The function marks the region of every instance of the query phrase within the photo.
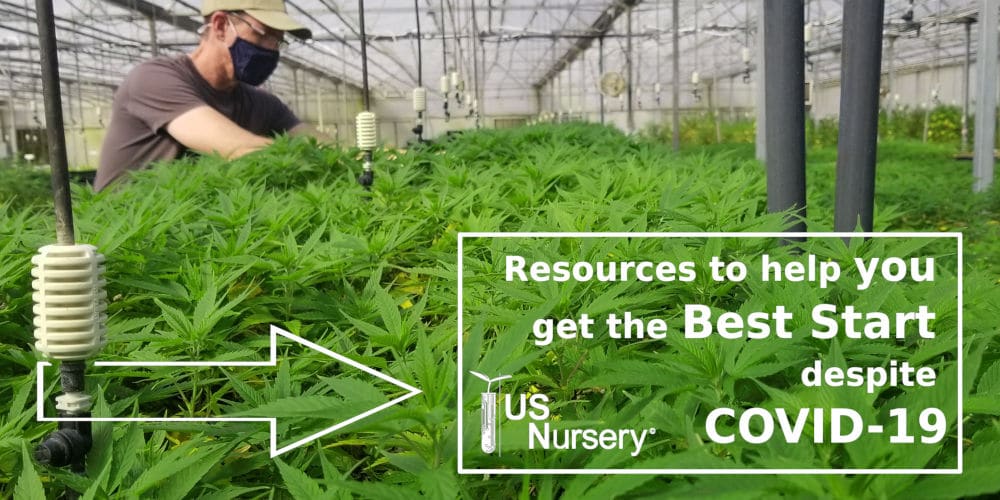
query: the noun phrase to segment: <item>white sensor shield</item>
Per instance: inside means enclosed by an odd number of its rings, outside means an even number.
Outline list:
[[[49,245],[42,247],[32,259],[33,292],[36,349],[47,357],[59,360],[81,360],[95,356],[105,346],[106,302],[105,281],[102,276],[104,272],[104,258],[93,245]]]

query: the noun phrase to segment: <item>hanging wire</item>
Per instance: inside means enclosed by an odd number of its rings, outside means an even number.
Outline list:
[[[699,55],[699,33],[698,14],[700,10],[698,0],[695,0],[694,5],[694,39],[694,56],[695,68],[692,73],[691,78],[691,82],[693,85],[692,93],[696,101],[701,101],[701,93],[699,67],[700,58]]]
[[[924,103],[924,117],[922,135],[922,142],[927,143],[929,135],[929,118],[931,113],[931,109],[938,104],[939,100],[940,76],[940,63],[939,59],[940,55],[941,39],[941,18],[943,5],[941,0],[938,0],[935,24],[935,30],[933,58],[934,62],[934,85],[931,91],[930,101]]]
[[[370,111],[369,83],[368,72],[367,41],[365,31],[364,0],[359,0],[359,27],[361,43],[362,73],[362,92],[363,106],[365,111]]]
[[[744,46],[748,48],[750,43],[750,0],[745,0],[745,21],[744,42]]]
[[[469,26],[470,38],[470,49],[472,60],[473,73],[472,88],[472,99],[470,103],[469,110],[470,115],[474,118],[476,128],[479,128],[481,124],[478,109],[478,97],[480,85],[479,64],[479,58],[477,54],[476,39],[477,23],[475,9],[475,0],[470,0],[470,22]]]
[[[442,53],[442,83],[441,85],[444,116],[445,123],[450,120],[449,103],[449,74],[447,60],[447,44],[445,8],[444,0],[440,0],[439,22],[441,31]]]
[[[580,68],[579,92],[579,96],[577,109],[578,113],[578,120],[585,121],[585,114],[587,106],[586,100],[587,96],[586,71],[586,53],[581,53],[577,61]]]
[[[338,88],[341,105],[342,122],[346,135],[350,129],[349,122],[349,115],[347,107],[347,88],[345,83],[342,81]],[[347,45],[346,40],[341,43],[341,58],[342,66],[341,73],[346,79],[347,73],[346,53]]]
[[[694,46],[694,55],[695,69],[698,70],[699,56],[699,33],[698,14],[700,10],[698,0],[694,0],[694,28],[693,32]]]
[[[661,67],[662,63],[661,58],[660,39],[661,35],[660,12],[660,8],[657,3],[655,18],[656,42],[656,82],[654,86],[655,99],[657,104],[657,108],[661,108],[661,80],[662,82]]]
[[[32,29],[31,14],[38,15],[30,10],[28,0],[24,0],[25,24],[25,29],[28,34],[26,37],[26,45],[28,60],[31,61],[37,60],[33,55],[33,49],[30,36]],[[32,102],[33,106],[37,106],[34,101],[35,96],[39,94],[38,87],[38,80],[32,77],[31,82],[31,88]],[[34,119],[38,123],[37,113],[37,109],[34,109],[35,114]],[[36,39],[38,36],[37,27],[35,33]]]
[[[455,100],[458,106],[463,106],[463,101],[462,91],[464,87],[464,82],[461,76],[461,71],[463,59],[462,46],[461,39],[459,35],[461,31],[455,14],[455,10],[450,0],[447,0],[449,15],[453,26],[454,46],[452,53],[454,61],[453,72],[456,72],[458,78],[457,81],[452,81],[453,90],[455,91]]]
[[[742,81],[747,85],[750,81],[750,62],[749,58],[750,50],[750,0],[745,0],[745,19],[744,44],[741,50],[741,57],[744,62],[744,71],[742,77]]]
[[[442,47],[442,69],[445,74],[447,74],[447,35],[445,13],[445,7],[444,0],[440,0],[440,4],[439,19],[440,23]]]
[[[372,151],[376,143],[377,126],[374,114],[370,112],[370,92],[368,74],[367,41],[365,33],[364,0],[359,0],[359,29],[361,41],[362,71],[362,97],[364,109],[356,118],[357,138],[357,144],[363,152],[363,172],[358,178],[358,183],[369,191],[374,181],[374,173],[372,169]]]
[[[417,114],[417,119],[413,131],[417,137],[418,142],[423,142],[423,115],[426,108],[426,89],[423,88],[422,77],[422,53],[419,0],[414,0],[414,7],[416,22],[417,46],[417,87],[413,92],[413,104]]]
[[[414,0],[414,5],[416,21],[417,54],[417,86],[423,86],[422,79],[422,50],[421,41],[422,37],[421,34],[420,15],[419,0]]]

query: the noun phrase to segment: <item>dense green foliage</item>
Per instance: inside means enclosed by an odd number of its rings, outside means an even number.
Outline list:
[[[908,143],[882,144],[877,230],[961,230],[968,236],[965,272],[965,436],[958,444],[954,424],[942,446],[919,446],[903,451],[867,439],[854,446],[774,446],[762,451],[704,443],[703,410],[714,405],[853,405],[875,419],[884,405],[939,404],[955,422],[955,333],[904,345],[867,342],[723,343],[710,341],[582,347],[569,345],[530,352],[521,332],[526,313],[568,315],[584,304],[593,311],[627,304],[647,313],[663,308],[661,292],[678,301],[702,301],[727,311],[782,302],[796,309],[821,300],[868,303],[843,287],[819,292],[792,286],[778,293],[756,281],[730,288],[718,282],[657,290],[564,287],[542,296],[507,287],[494,294],[488,284],[508,246],[483,240],[469,243],[467,269],[473,278],[465,326],[466,364],[497,373],[520,373],[514,384],[599,404],[560,407],[563,420],[640,419],[663,430],[657,445],[636,462],[655,467],[954,466],[956,445],[965,448],[965,476],[636,476],[459,476],[456,472],[456,242],[461,231],[777,231],[787,226],[782,214],[767,214],[764,172],[745,147],[714,147],[674,153],[657,141],[633,140],[605,127],[573,124],[470,133],[407,153],[378,151],[376,184],[369,194],[356,185],[357,153],[283,139],[269,149],[230,163],[213,157],[182,161],[137,173],[127,183],[96,195],[83,187],[73,190],[79,241],[95,244],[108,257],[109,329],[104,359],[187,360],[264,359],[270,322],[423,389],[423,394],[275,460],[268,458],[267,426],[255,424],[98,424],[87,478],[33,466],[28,451],[55,425],[35,423],[29,259],[39,246],[53,241],[53,224],[40,205],[0,201],[0,399],[11,403],[0,415],[0,495],[53,496],[66,484],[87,492],[87,497],[412,498],[416,493],[432,498],[602,498],[653,494],[677,498],[868,497],[950,498],[1000,491],[1000,351],[996,342],[997,293],[996,193],[972,197],[969,164],[950,161],[947,148]],[[399,391],[311,354],[293,352],[278,368],[95,370],[89,380],[98,415],[271,416],[290,418],[282,431],[294,437],[386,401]],[[942,380],[938,388],[917,395],[895,390],[860,402],[839,390],[803,390],[794,375],[811,356],[835,363],[875,363],[889,355],[936,367]],[[694,239],[666,246],[639,240],[590,245],[572,241],[537,249],[538,255],[602,256],[610,253],[668,259],[719,254],[749,259],[774,242],[711,244]],[[849,247],[830,240],[809,248],[830,258],[935,253],[942,263],[941,286],[953,284],[955,256],[946,248],[878,240]],[[830,229],[834,152],[822,149],[810,155],[810,228]],[[883,284],[876,295],[890,311],[920,301],[941,310],[940,330],[953,330],[957,319],[952,288],[926,298],[912,290]],[[619,463],[620,457],[575,453],[556,459],[505,453],[512,468],[522,460],[577,467]],[[475,409],[477,395],[467,392],[466,409]],[[59,391],[54,379],[47,386],[49,396]]]
[[[9,204],[12,208],[17,209],[40,205],[51,199],[50,180],[47,170],[39,170],[27,165],[17,164],[8,164],[0,161],[0,179],[4,179],[0,186],[0,200]]]
[[[923,141],[926,123],[926,142],[947,145],[958,148],[961,142],[961,107],[941,105],[930,109],[915,107],[899,107],[891,115],[884,110],[879,113],[879,139],[884,140],[904,140],[911,139]],[[755,121],[749,116],[734,116],[723,108],[715,115],[706,112],[681,118],[681,143],[687,145],[698,145],[744,143],[753,143],[755,139]],[[822,118],[815,121],[810,118],[806,123],[806,141],[810,147],[823,147],[836,146],[838,135],[838,120],[834,118]],[[652,124],[644,129],[642,135],[668,143],[673,140],[668,118],[659,124]],[[968,141],[971,146],[974,135],[974,116],[970,115],[967,125]]]

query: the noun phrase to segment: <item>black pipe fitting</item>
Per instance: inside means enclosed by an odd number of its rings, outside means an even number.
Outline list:
[[[374,180],[374,174],[372,170],[365,170],[358,178],[358,183],[363,186],[366,190],[370,190]]]
[[[90,422],[60,422],[60,429],[48,435],[35,449],[35,459],[41,464],[56,467],[61,467],[72,465],[74,472],[84,464],[86,456],[92,446]],[[75,415],[77,416],[90,417],[89,413],[85,415]]]
[[[69,466],[73,473],[83,476],[86,472],[86,457],[92,447],[92,426],[90,421],[60,421],[58,430],[46,436],[34,451],[36,461],[40,464],[55,467]],[[63,361],[60,365],[60,382],[64,393],[75,393],[84,392],[86,363],[81,360],[76,361]],[[91,414],[88,407],[74,410],[59,410],[57,413],[60,418],[89,418]],[[79,497],[79,493],[67,487],[62,498],[73,500]]]

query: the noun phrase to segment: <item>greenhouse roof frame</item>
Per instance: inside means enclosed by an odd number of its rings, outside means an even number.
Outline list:
[[[634,52],[645,67],[658,67],[658,72],[642,71],[635,85],[649,88],[660,79],[665,87],[670,83],[670,0],[419,0],[423,41],[445,42],[447,52],[442,58],[441,43],[423,43],[423,79],[427,83],[457,66],[471,84],[473,54],[469,42],[476,41],[476,64],[481,76],[478,90],[489,108],[502,110],[504,100],[534,99],[534,94],[568,69],[582,63],[584,71],[573,70],[570,81],[585,73],[587,92],[592,92],[598,77],[592,40],[604,36],[610,71],[621,65],[626,36],[622,14],[625,3],[633,3],[637,25],[633,38]],[[68,79],[79,71],[81,82],[104,86],[108,81],[120,81],[133,65],[153,54],[153,36],[160,54],[177,54],[191,49],[198,43],[192,32],[203,22],[196,6],[186,0],[54,0],[61,61]],[[344,0],[289,0],[289,11],[317,34],[312,42],[295,44],[284,53],[283,63],[267,87],[285,98],[301,90],[296,70],[308,74],[307,85],[360,87],[361,73],[357,2]],[[686,75],[697,69],[705,80],[735,77],[748,69],[739,56],[741,47],[756,44],[756,13],[753,0],[682,0],[680,13],[681,73]],[[965,46],[964,21],[978,14],[977,0],[886,0],[886,38],[895,36],[894,59],[895,68],[933,67],[961,61]],[[405,97],[417,81],[415,15],[412,2],[401,0],[367,1],[366,9],[370,79],[374,98]],[[31,5],[20,0],[0,0],[0,61],[11,60],[9,71],[16,91],[36,95],[41,87],[30,75],[37,74],[37,40]],[[819,81],[838,79],[842,0],[807,0],[806,13],[814,35],[807,47],[811,62],[820,64]],[[440,97],[438,89],[428,84],[429,95]],[[478,29],[472,30],[473,13],[478,18]]]

